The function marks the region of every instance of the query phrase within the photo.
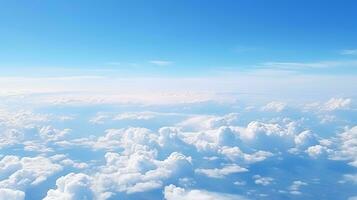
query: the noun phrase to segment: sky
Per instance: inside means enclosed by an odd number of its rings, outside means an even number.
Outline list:
[[[60,0],[5,0],[0,2],[0,200],[231,200],[298,199],[357,200],[357,174],[357,2],[350,0],[331,1],[279,0],[270,1],[256,0],[100,0]]]
[[[90,70],[98,70],[104,74],[113,73],[105,70],[114,70],[116,75],[179,76],[188,76],[213,74],[217,71],[247,71],[259,68],[295,68],[286,63],[296,63],[303,64],[326,62],[342,62],[342,66],[332,67],[326,70],[316,66],[296,67],[303,73],[324,73],[331,74],[340,73],[345,74],[356,73],[355,66],[357,42],[355,38],[357,26],[355,9],[357,5],[355,1],[332,1],[327,3],[323,1],[229,1],[139,1],[83,1],[35,1],[3,1],[1,5],[0,24],[2,30],[0,34],[1,49],[0,66],[5,75],[19,75],[22,71],[27,75],[39,76],[58,75],[58,67],[63,74],[99,73]],[[277,63],[285,63],[282,67]]]

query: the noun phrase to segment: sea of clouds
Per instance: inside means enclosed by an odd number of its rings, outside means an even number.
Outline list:
[[[230,102],[217,102],[208,100],[185,102],[172,102],[164,104],[148,104],[102,101],[88,98],[74,99],[53,98],[49,99],[23,95],[9,95],[1,97],[0,110],[0,199],[13,200],[86,200],[135,199],[156,200],[160,199],[173,200],[235,200],[258,199],[357,199],[357,108],[354,99],[337,97],[318,101],[291,104],[279,101],[273,101],[262,104],[236,101]]]

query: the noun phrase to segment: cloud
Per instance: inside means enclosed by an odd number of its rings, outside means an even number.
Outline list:
[[[101,193],[110,192],[125,192],[129,194],[131,193],[142,192],[155,189],[162,187],[164,181],[175,177],[182,172],[190,171],[191,165],[191,158],[176,152],[171,153],[166,159],[161,161],[155,159],[155,153],[142,149],[144,150],[137,150],[135,153],[124,156],[116,153],[108,153],[105,155],[106,159],[106,164],[95,176],[95,187],[96,191],[100,191]]]
[[[216,178],[223,178],[228,175],[230,175],[236,173],[246,172],[249,171],[245,168],[241,167],[237,165],[227,165],[222,168],[206,169],[196,169],[195,171],[196,173],[205,175],[209,177]]]
[[[305,182],[297,180],[298,181],[293,181],[293,182],[289,188],[288,188],[290,192],[290,194],[296,195],[300,195],[302,193],[299,191],[302,186],[306,186],[309,185]]]
[[[258,185],[267,186],[273,183],[274,179],[270,177],[263,177],[259,175],[255,175],[253,176],[254,182],[254,183]]]
[[[337,141],[335,141],[334,146],[335,144],[334,152],[333,150],[330,154],[330,158],[336,160],[346,160],[350,161],[350,165],[357,167],[357,126],[355,126],[351,128],[346,130],[342,133],[338,134]]]
[[[345,60],[341,61],[339,60],[337,61],[328,61],[308,62],[266,62],[262,64],[263,69],[264,68],[276,69],[287,70],[295,70],[300,71],[298,70],[315,69],[322,69],[338,67],[356,67],[357,65],[357,60]]]
[[[2,155],[0,155],[0,187],[7,193],[11,190],[20,195],[39,190],[48,192],[40,194],[48,200],[61,198],[74,199],[90,199],[131,198],[174,199],[245,199],[237,194],[243,191],[253,199],[267,197],[277,199],[283,195],[298,195],[316,188],[316,192],[308,194],[318,199],[320,183],[313,179],[320,178],[322,183],[331,185],[348,196],[356,195],[347,184],[355,183],[355,175],[350,170],[357,166],[357,157],[355,151],[356,137],[354,119],[355,112],[353,98],[342,98],[336,97],[325,102],[318,103],[316,107],[306,111],[303,103],[294,104],[289,102],[287,110],[285,101],[275,101],[264,106],[268,109],[261,110],[263,104],[252,104],[255,108],[246,111],[246,105],[240,102],[230,104],[202,103],[163,106],[155,105],[120,105],[80,105],[42,107],[42,105],[31,111],[10,110],[11,106],[7,106],[2,115],[0,126],[0,146]],[[334,120],[321,123],[321,116],[334,116]],[[63,115],[76,117],[68,121],[59,120]],[[320,167],[330,165],[342,166],[337,169]],[[298,169],[299,177],[290,172]],[[334,195],[329,190],[325,195]],[[208,178],[210,183],[202,182]],[[328,178],[323,178],[328,173]]]
[[[81,173],[77,174],[73,173],[71,173],[57,179],[56,182],[56,189],[52,189],[47,192],[47,196],[42,200],[87,200],[94,199],[94,194],[90,187],[91,187],[92,178],[87,175]]]
[[[24,200],[25,196],[25,193],[21,191],[17,190],[8,189],[4,188],[0,188],[0,199],[7,200]]]
[[[309,154],[308,155],[314,158],[316,158],[325,152],[323,151],[326,151],[326,147],[319,145],[313,145],[315,146],[307,147],[309,148],[305,151]]]
[[[142,112],[140,113],[123,113],[119,114],[113,118],[115,119],[113,120],[119,120],[117,121],[124,120],[145,120],[154,119],[152,118],[156,117],[155,113],[147,112]]]
[[[341,182],[350,182],[354,184],[357,184],[357,174],[347,174],[343,175],[343,181]]]
[[[237,113],[230,113],[228,114],[223,116],[203,115],[194,116],[190,117],[183,121],[177,124],[177,126],[190,130],[208,130],[225,126],[233,125],[233,123],[237,122],[238,118],[239,118]]]
[[[337,110],[348,109],[350,107],[352,100],[349,98],[343,99],[345,98],[332,98],[329,100],[324,104],[322,109],[328,111],[333,111]]]
[[[60,139],[63,138],[70,133],[71,129],[64,129],[62,130],[56,129],[50,126],[44,126],[39,130],[39,134],[42,139],[49,141],[55,141]]]
[[[61,170],[62,170],[62,166],[54,163],[49,159],[44,157],[39,156],[35,157],[26,157],[20,158],[16,156],[6,156],[1,159],[0,164],[1,168],[0,173],[0,177],[6,177],[0,181],[0,188],[6,188],[17,189],[21,190],[26,189],[29,185],[34,186],[40,183],[45,181],[48,177]]]
[[[173,64],[173,62],[172,61],[162,60],[152,60],[150,61],[149,62],[149,63],[159,66],[167,66]]]
[[[345,50],[341,50],[340,53],[340,54],[345,55],[357,55],[357,49],[343,49]]]
[[[279,112],[283,111],[286,107],[287,106],[286,103],[282,102],[274,101],[269,103],[263,107],[262,108],[263,111],[268,111]]]
[[[183,188],[177,187],[174,185],[170,185],[165,187],[164,192],[164,196],[166,200],[219,200],[247,200],[244,196],[234,195],[222,193],[211,192],[203,190],[187,190]]]

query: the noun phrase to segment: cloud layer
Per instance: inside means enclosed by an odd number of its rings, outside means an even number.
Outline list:
[[[289,198],[318,199],[354,198],[357,179],[357,138],[356,109],[353,98],[335,98],[303,104],[291,104],[281,101],[273,101],[255,105],[205,102],[174,105],[141,105],[140,107],[126,104],[113,105],[104,103],[91,105],[62,105],[45,104],[41,106],[30,106],[12,107],[5,104],[0,107],[0,151],[0,199],[86,200],[91,199],[104,200],[109,199],[228,199],[285,199]],[[331,185],[341,192],[323,192],[325,184]]]

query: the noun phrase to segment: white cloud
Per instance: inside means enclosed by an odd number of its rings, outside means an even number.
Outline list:
[[[328,61],[308,62],[267,62],[262,64],[262,67],[269,68],[277,69],[290,70],[294,70],[313,69],[320,69],[338,67],[347,67],[345,66],[353,67],[357,66],[357,60],[345,60],[341,61]]]
[[[204,115],[192,116],[176,125],[185,129],[194,130],[208,130],[218,128],[222,126],[226,126],[233,125],[238,119],[238,114],[236,113],[230,113],[223,116]]]
[[[340,54],[345,55],[357,55],[357,49],[343,49],[345,50],[341,50],[340,53]]]
[[[162,60],[152,60],[150,61],[149,62],[149,63],[159,66],[167,66],[173,64],[173,62],[172,61]]]
[[[306,186],[309,185],[305,182],[297,180],[298,181],[293,181],[293,182],[289,188],[288,188],[290,192],[290,194],[296,195],[300,195],[301,193],[300,189],[302,186]]]
[[[273,183],[274,179],[270,177],[263,177],[259,175],[255,175],[253,176],[254,182],[254,183],[258,185],[267,186]]]
[[[0,108],[0,126],[5,126],[11,128],[23,128],[31,126],[40,122],[46,122],[50,120],[50,116],[48,115],[40,114],[36,114],[28,110],[19,110],[13,111],[5,110]]]
[[[152,119],[156,116],[155,113],[147,112],[142,112],[140,113],[123,113],[119,114],[114,117],[114,120],[119,120],[117,121],[124,120],[147,120]]]
[[[308,155],[314,158],[316,158],[325,152],[323,151],[326,151],[326,148],[324,146],[318,145],[313,145],[315,146],[307,147],[309,148],[305,151],[309,154]]]
[[[91,121],[88,122],[95,124],[102,124],[111,116],[105,115],[107,114],[97,113],[96,116],[89,120]]]
[[[236,173],[246,172],[249,170],[247,169],[237,165],[227,165],[222,168],[206,169],[196,169],[195,172],[199,174],[203,174],[209,177],[216,178],[223,178],[228,175]]]
[[[90,187],[91,187],[91,185],[92,179],[87,175],[81,173],[77,174],[71,173],[57,179],[56,184],[57,189],[51,189],[47,192],[47,196],[42,200],[89,200],[94,199],[94,194]]]
[[[354,184],[357,184],[357,174],[347,174],[343,175],[343,181],[341,182],[350,182]]]
[[[35,157],[26,157],[20,158],[16,156],[5,156],[0,162],[4,168],[0,171],[0,177],[6,177],[0,181],[0,188],[23,189],[31,185],[36,185],[46,180],[50,176],[59,171],[63,168],[59,165],[51,162],[51,160],[47,158],[39,156]]]
[[[24,139],[24,133],[16,129],[6,129],[0,133],[0,149],[2,148],[16,144],[20,142]]]
[[[100,171],[95,176],[95,190],[102,193],[107,192],[124,192],[129,193],[142,192],[162,187],[164,181],[169,179],[174,178],[182,172],[186,172],[191,170],[191,158],[176,152],[170,154],[166,159],[161,161],[155,159],[156,153],[145,150],[138,150],[134,153],[127,155],[120,155],[116,153],[108,153],[105,155],[106,159],[106,166],[102,167]]]
[[[347,109],[350,107],[352,100],[349,98],[343,99],[345,98],[332,98],[329,100],[323,105],[322,110],[331,111]]]
[[[70,133],[71,129],[64,129],[62,130],[56,129],[50,126],[44,126],[39,130],[39,134],[42,139],[49,141],[56,141],[62,138],[63,138]]]
[[[273,101],[269,103],[262,107],[262,110],[265,111],[281,112],[285,109],[286,109],[287,105],[286,103],[277,101]]]
[[[242,196],[222,193],[211,192],[203,190],[187,190],[183,188],[177,187],[174,185],[168,185],[170,186],[166,186],[164,192],[164,196],[166,200],[219,200],[246,200],[246,198]]]
[[[249,164],[251,163],[260,162],[270,157],[274,155],[270,152],[264,151],[260,151],[260,150],[250,154],[245,153],[240,150],[239,147],[235,146],[236,147],[231,147],[223,146],[219,151],[221,154],[225,156],[232,161],[238,162],[242,162],[242,161]]]
[[[21,191],[17,190],[8,189],[4,188],[0,188],[0,199],[5,200],[24,200],[25,197],[25,193]]]
[[[353,128],[347,129],[342,133],[338,134],[337,141],[335,141],[335,146],[334,150],[330,154],[331,159],[338,160],[345,160],[352,161],[349,163],[353,166],[357,167],[357,126],[354,126]]]

